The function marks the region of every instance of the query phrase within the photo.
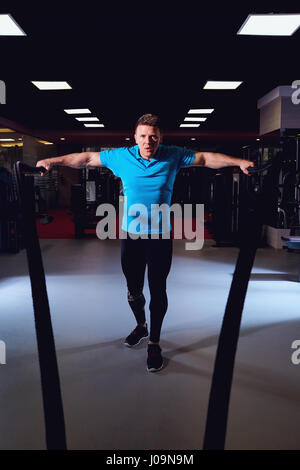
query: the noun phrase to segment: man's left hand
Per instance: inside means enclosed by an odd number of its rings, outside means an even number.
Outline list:
[[[250,165],[250,167],[254,167],[254,162],[246,160],[242,160],[240,164],[240,168],[243,172],[244,173],[249,176],[250,176],[250,174],[247,169]]]

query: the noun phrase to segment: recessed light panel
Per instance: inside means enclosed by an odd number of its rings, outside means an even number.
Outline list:
[[[104,127],[104,125],[102,124],[84,124],[85,127]]]
[[[188,112],[188,114],[209,114],[213,112],[215,110],[213,109],[190,109]]]
[[[32,81],[31,83],[36,86],[39,90],[59,90],[72,89],[70,85],[66,82],[62,81]]]
[[[207,120],[207,118],[205,117],[187,117],[183,120],[186,121],[199,122],[203,122]]]
[[[88,109],[64,109],[64,111],[68,114],[88,114],[92,112]]]
[[[300,24],[300,14],[250,14],[237,33],[239,35],[253,35],[276,36],[289,36],[295,33],[295,31],[299,28]]]
[[[23,145],[23,143],[19,143],[15,142],[13,143],[8,143],[4,144],[2,143],[1,142],[0,147],[8,147],[6,148],[13,147],[22,147]]]
[[[81,121],[98,121],[100,120],[96,117],[77,117],[76,120]]]
[[[242,81],[207,81],[204,87],[204,89],[236,89],[237,87],[241,85]]]
[[[14,19],[10,14],[0,14],[0,36],[26,36],[26,34],[20,27]]]
[[[180,127],[198,127],[201,125],[199,124],[180,124]]]

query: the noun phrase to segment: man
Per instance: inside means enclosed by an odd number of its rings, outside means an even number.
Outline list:
[[[162,323],[167,310],[168,301],[166,291],[166,280],[172,263],[172,236],[166,237],[171,228],[163,226],[160,214],[152,210],[153,204],[160,205],[164,203],[170,206],[173,187],[176,175],[181,168],[192,165],[202,166],[215,169],[230,166],[239,166],[244,173],[248,174],[247,167],[253,166],[253,162],[235,158],[222,154],[207,152],[199,152],[175,146],[165,146],[160,143],[162,138],[158,117],[151,114],[144,114],[137,122],[135,130],[135,146],[128,148],[124,147],[100,152],[86,152],[37,161],[37,166],[42,166],[49,170],[54,165],[62,165],[76,168],[102,166],[109,168],[115,175],[121,178],[126,202],[123,217],[122,230],[129,236],[121,240],[121,263],[123,272],[126,278],[128,293],[128,301],[138,324],[126,339],[124,344],[129,347],[135,346],[149,336],[145,313],[145,299],[143,293],[145,269],[148,265],[148,280],[151,299],[149,307],[150,313],[150,335],[147,351],[147,370],[152,373],[163,368],[163,360],[159,343]],[[132,210],[137,203],[148,209],[147,214],[138,230],[134,227],[136,211]],[[153,219],[156,223],[153,229]]]

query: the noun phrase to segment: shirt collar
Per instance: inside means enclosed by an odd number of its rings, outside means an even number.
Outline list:
[[[139,152],[139,148],[138,145],[135,145],[134,148],[135,148],[135,152],[136,158],[140,159],[145,162],[147,162],[147,160],[140,156]],[[149,162],[150,164],[153,160],[158,161],[158,156],[160,151],[161,145],[160,143],[159,145],[155,155],[151,157],[151,161]]]

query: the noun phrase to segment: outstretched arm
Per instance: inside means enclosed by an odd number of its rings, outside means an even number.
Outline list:
[[[223,154],[219,153],[207,152],[196,152],[194,161],[193,161],[192,165],[198,166],[202,166],[214,169],[217,169],[230,166],[238,166],[245,174],[250,175],[246,168],[254,166],[254,162],[247,160],[233,157]]]
[[[75,153],[62,156],[56,157],[40,160],[37,162],[36,167],[40,167],[40,166],[44,167],[48,172],[54,165],[67,166],[74,168],[81,168],[98,166],[102,166],[100,158],[100,152],[83,152],[81,153]]]

